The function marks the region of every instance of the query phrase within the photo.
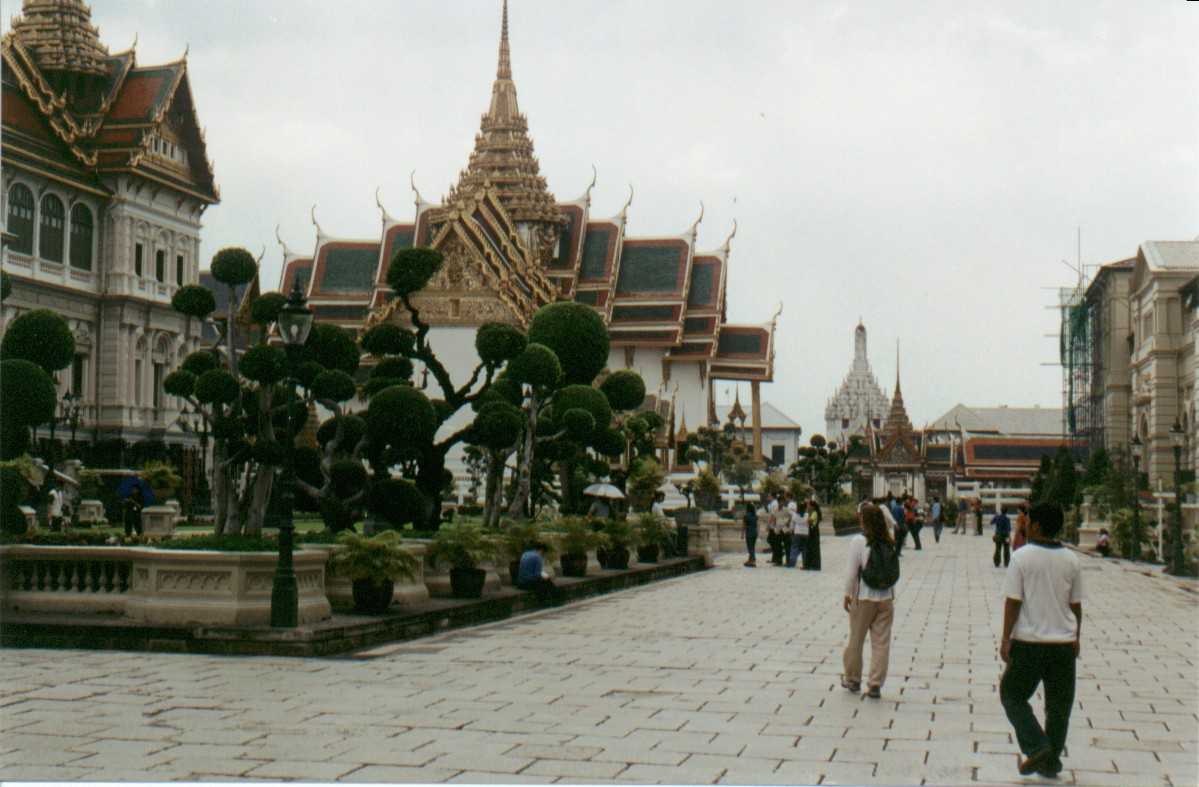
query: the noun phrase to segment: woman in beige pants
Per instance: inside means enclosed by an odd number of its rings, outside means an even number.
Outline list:
[[[850,631],[849,640],[844,652],[842,686],[854,693],[860,691],[863,662],[863,646],[868,631],[871,638],[871,657],[867,696],[878,699],[887,674],[893,615],[894,588],[877,589],[862,581],[861,574],[870,554],[870,545],[879,541],[895,545],[879,507],[866,503],[859,512],[863,533],[852,538],[849,547],[849,562],[844,594],[843,607],[849,614]]]

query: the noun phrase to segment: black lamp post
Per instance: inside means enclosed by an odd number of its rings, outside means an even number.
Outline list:
[[[1182,576],[1184,567],[1184,557],[1182,539],[1182,505],[1181,472],[1180,461],[1185,435],[1177,419],[1172,426],[1169,432],[1173,447],[1174,460],[1175,512],[1172,535],[1172,557],[1171,561],[1173,574]]]
[[[1141,523],[1139,506],[1140,466],[1144,445],[1138,435],[1134,435],[1130,445],[1134,465],[1133,512],[1133,524],[1131,538],[1131,559],[1135,560],[1139,558],[1140,552]]]
[[[295,441],[292,433],[291,402],[289,398],[287,425],[287,458],[283,468],[280,503],[283,508],[279,525],[279,550],[272,590],[271,611],[271,627],[292,628],[298,626],[298,589],[293,563],[294,538],[295,460]],[[294,396],[294,370],[299,352],[306,342],[314,317],[312,310],[308,309],[304,295],[297,279],[287,302],[278,315],[277,324],[286,348],[289,364],[288,385]]]

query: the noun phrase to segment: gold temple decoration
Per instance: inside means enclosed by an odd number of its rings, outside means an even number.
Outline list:
[[[102,77],[107,76],[108,69],[104,61],[109,55],[107,48],[100,42],[98,29],[91,23],[91,9],[80,0],[24,0],[21,17],[13,18],[11,32],[30,53],[42,71]]]

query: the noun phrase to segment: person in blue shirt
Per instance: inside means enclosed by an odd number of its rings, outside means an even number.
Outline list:
[[[551,600],[553,595],[554,584],[545,568],[544,556],[548,550],[547,545],[541,542],[537,542],[530,545],[522,555],[519,562],[517,584],[518,589],[529,591],[535,594],[539,601],[545,602]]]
[[[944,523],[943,518],[943,510],[942,505],[938,496],[934,496],[930,512],[935,539],[938,544]]]
[[[995,545],[993,560],[995,568],[1000,567],[1001,553],[1004,568],[1009,565],[1011,557],[1010,546],[1011,522],[1007,516],[1005,507],[1000,507],[999,512],[993,517],[991,522],[994,532],[993,538]]]

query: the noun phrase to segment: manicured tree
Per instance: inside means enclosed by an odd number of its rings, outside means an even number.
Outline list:
[[[1099,447],[1089,455],[1086,469],[1082,481],[1083,487],[1095,487],[1103,484],[1112,465],[1107,451],[1103,447]]]
[[[73,362],[75,351],[75,340],[66,321],[56,313],[47,309],[39,309],[25,313],[14,319],[8,327],[0,344],[0,359],[22,359],[32,362],[51,375],[69,366]]]
[[[430,325],[424,321],[412,298],[441,268],[444,259],[438,251],[423,247],[402,250],[395,255],[387,271],[387,281],[406,311],[413,330],[387,324],[374,327],[362,337],[362,348],[375,356],[395,356],[420,363],[440,388],[441,396],[433,410],[434,426],[424,444],[417,445],[410,441],[403,445],[404,458],[418,490],[429,501],[426,528],[434,531],[440,524],[442,496],[447,486],[446,458],[449,452],[470,434],[474,423],[461,428],[439,440],[434,439],[438,429],[463,408],[478,400],[485,393],[504,364],[525,350],[526,340],[522,331],[511,326],[499,324],[484,324],[476,333],[476,348],[480,361],[467,381],[462,386],[456,386],[445,366],[437,356],[429,340]],[[374,397],[391,388],[384,388],[370,398],[373,405]],[[372,442],[376,434],[371,430]]]
[[[554,435],[538,435],[538,422],[543,406],[562,380],[562,368],[556,354],[545,345],[532,343],[509,363],[508,376],[523,388],[524,400],[522,429],[524,433],[519,449],[517,467],[517,484],[510,503],[509,516],[524,517],[528,512],[536,442],[554,439]]]
[[[31,443],[30,429],[50,421],[54,416],[57,405],[57,394],[53,380],[47,372],[33,362],[17,358],[7,358],[0,362],[0,459],[7,460],[13,459],[27,452]]]
[[[10,296],[12,291],[12,280],[7,273],[0,272],[0,302],[2,302]]]
[[[235,336],[236,332],[237,288],[249,284],[258,274],[258,265],[251,253],[244,248],[236,247],[228,247],[220,250],[214,255],[210,267],[210,272],[215,279],[227,287],[228,301],[225,325],[226,350],[231,373],[238,374],[238,360],[235,350],[237,344]]]
[[[1053,460],[1051,481],[1046,491],[1047,498],[1051,502],[1055,502],[1062,506],[1063,510],[1068,510],[1076,504],[1078,495],[1079,479],[1073,455],[1067,447],[1060,446]]]

